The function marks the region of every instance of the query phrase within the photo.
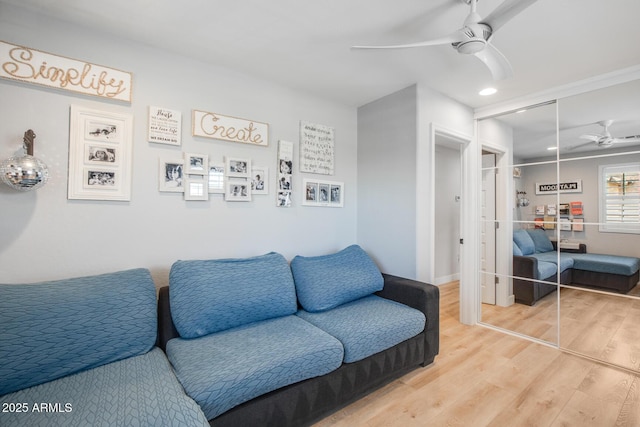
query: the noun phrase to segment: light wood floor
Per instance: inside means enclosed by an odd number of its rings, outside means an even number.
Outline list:
[[[457,282],[441,286],[440,325],[440,353],[429,367],[417,369],[316,424],[315,427],[336,426],[389,426],[393,427],[430,426],[474,426],[640,426],[640,376],[593,362],[544,345],[508,335],[480,326],[468,326],[459,323]]]

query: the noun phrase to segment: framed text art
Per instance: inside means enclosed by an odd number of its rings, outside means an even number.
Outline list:
[[[328,175],[334,175],[334,129],[328,126],[301,121],[300,124],[300,171],[304,172]]]
[[[197,136],[228,141],[244,143],[262,146],[268,146],[269,124],[261,122],[223,115],[221,114],[196,110],[192,110],[192,132],[193,136]]]
[[[111,201],[129,201],[131,192],[132,158],[132,115],[113,111],[100,111],[72,104],[70,112],[70,132],[69,155],[68,188],[68,199],[106,200]]]
[[[148,118],[148,131],[147,140],[151,142],[178,146],[181,145],[181,130],[182,116],[180,111],[172,110],[160,107],[150,106]]]

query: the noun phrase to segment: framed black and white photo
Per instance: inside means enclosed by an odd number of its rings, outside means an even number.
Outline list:
[[[225,185],[224,187],[225,179],[225,169],[224,165],[220,164],[209,164],[209,179],[208,192],[210,193],[225,194]]]
[[[106,111],[91,109],[76,105],[72,105],[70,109],[70,130],[68,184],[68,199],[108,200],[113,201],[130,201],[131,189],[132,163],[132,139],[133,131],[131,114],[110,110]]]
[[[269,178],[269,171],[267,167],[259,166],[253,166],[251,176],[251,190],[252,194],[257,195],[255,194],[264,195],[269,194],[268,184]]]
[[[186,153],[185,152],[184,157],[185,165],[184,163],[185,171],[185,175],[208,175],[208,155],[204,154]]]
[[[208,200],[208,177],[199,175],[192,175],[190,176],[186,176],[184,180],[184,200],[193,201],[204,201]]]
[[[251,171],[251,164],[250,160],[245,159],[231,158],[226,158],[226,162],[227,176],[237,178],[249,178]]]
[[[310,179],[304,179],[303,184],[303,189],[304,193],[302,199],[303,200],[302,204],[306,206],[329,207],[344,207],[344,185],[342,182],[338,182]]]
[[[293,150],[294,144],[291,142],[280,140],[278,146],[278,164],[276,174],[276,192],[277,196],[276,201],[276,206],[281,207],[291,207],[292,203],[293,185],[292,181],[293,171]]]
[[[225,201],[251,201],[251,191],[250,182],[247,180],[241,180],[228,180],[226,184]]]
[[[158,181],[159,191],[164,192],[184,192],[184,182],[183,184],[184,176],[183,172],[184,170],[184,163],[183,159],[161,159],[159,161],[159,179]]]

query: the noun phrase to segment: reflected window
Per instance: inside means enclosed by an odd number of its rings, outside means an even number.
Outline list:
[[[630,233],[640,234],[640,163],[602,166],[599,167],[600,183],[600,231],[607,232]]]

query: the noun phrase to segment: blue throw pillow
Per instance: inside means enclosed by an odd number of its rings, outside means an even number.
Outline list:
[[[533,240],[535,248],[535,253],[542,253],[547,252],[554,251],[554,248],[545,231],[541,229],[528,229],[527,232]]]
[[[384,285],[384,280],[377,266],[364,250],[357,245],[352,245],[339,252],[325,256],[309,257],[297,256],[290,262],[299,302],[306,311],[313,312],[325,311],[351,301],[364,297],[382,289]]]
[[[514,230],[513,235],[513,240],[517,245],[521,249],[522,255],[526,256],[535,253],[535,245],[531,237],[526,230],[522,229],[517,229],[519,230]]]
[[[518,246],[514,240],[513,245],[513,255],[516,256],[523,256],[523,254],[521,250]]]
[[[147,269],[135,269],[114,273],[30,284],[0,284],[0,395],[57,379],[61,377],[148,352],[155,344],[157,333],[157,310],[156,287]]]
[[[169,278],[170,285],[169,290],[172,319],[177,330],[182,338],[195,338],[257,321],[294,314],[297,310],[297,304],[294,283],[288,263],[282,255],[273,252],[268,254],[251,258],[233,259],[176,261],[172,266]]]

